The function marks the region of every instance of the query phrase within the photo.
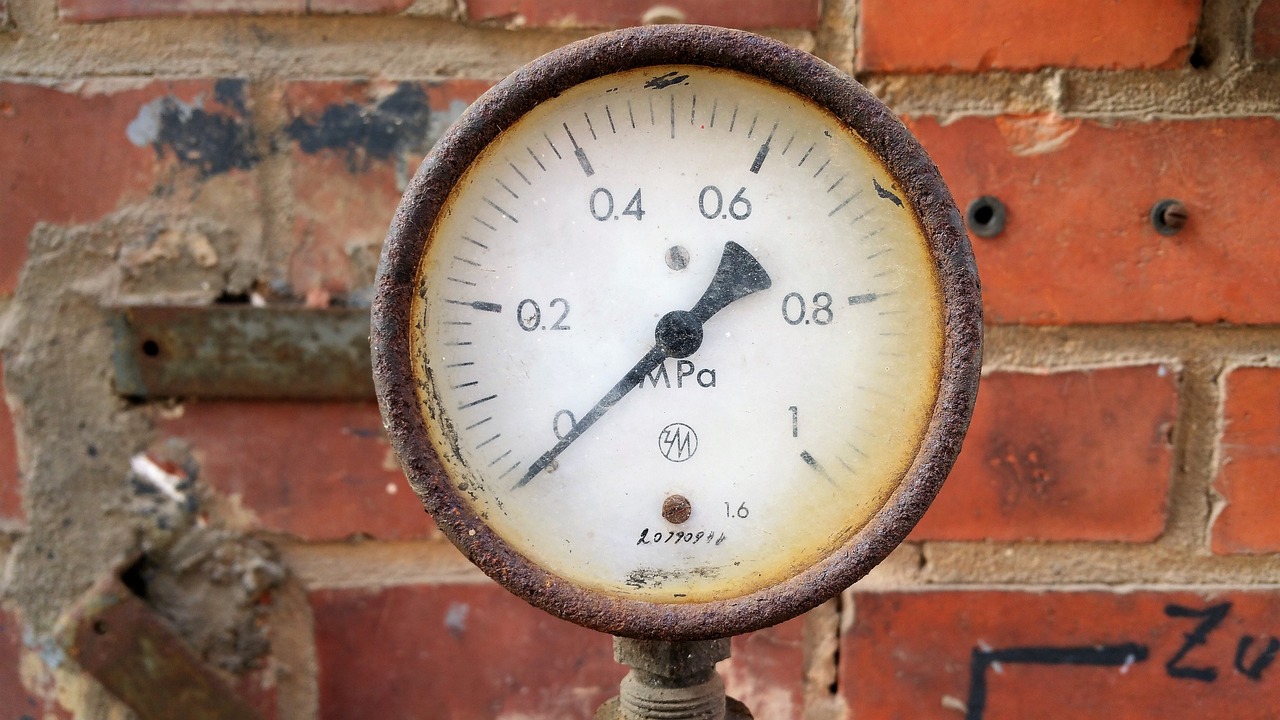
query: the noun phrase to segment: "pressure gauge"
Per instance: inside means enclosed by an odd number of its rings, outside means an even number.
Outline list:
[[[937,492],[957,453],[972,409],[980,366],[981,318],[978,279],[958,213],[934,166],[898,120],[855,81],[803,52],[751,34],[699,26],[664,26],[615,32],[582,41],[538,59],[497,85],[466,112],[430,153],[405,195],[384,249],[373,313],[374,373],[385,421],[410,481],[443,531],[484,571],[524,599],[559,616],[614,635],[697,640],[747,631],[803,613],[863,575],[903,539]]]

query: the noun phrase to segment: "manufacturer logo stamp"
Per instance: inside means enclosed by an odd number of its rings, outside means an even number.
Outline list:
[[[697,435],[691,427],[682,423],[670,423],[660,432],[658,440],[659,449],[665,458],[673,462],[683,462],[691,458],[697,450],[698,444]]]

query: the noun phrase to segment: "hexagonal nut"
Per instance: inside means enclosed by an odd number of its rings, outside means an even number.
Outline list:
[[[730,657],[730,643],[728,638],[704,641],[681,642],[641,640],[614,637],[614,655],[616,661],[633,668],[665,678],[676,678],[704,673],[713,668],[715,664]]]

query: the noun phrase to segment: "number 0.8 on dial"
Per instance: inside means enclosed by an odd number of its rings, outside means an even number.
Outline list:
[[[513,557],[589,596],[670,606],[729,601],[765,593],[838,556],[889,501],[917,461],[936,414],[948,341],[947,303],[934,247],[909,194],[869,144],[828,109],[786,87],[737,70],[676,63],[612,72],[572,85],[523,113],[474,155],[438,208],[414,272],[408,335],[413,384],[433,454],[460,506]]]

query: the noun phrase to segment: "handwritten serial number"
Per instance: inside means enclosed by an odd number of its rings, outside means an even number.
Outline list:
[[[717,533],[713,531],[670,531],[666,532],[654,531],[644,528],[638,537],[637,545],[660,544],[712,544],[717,546],[723,543],[726,538],[724,532]]]

